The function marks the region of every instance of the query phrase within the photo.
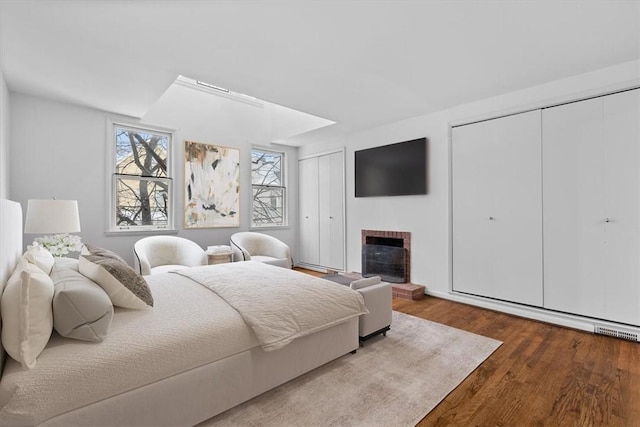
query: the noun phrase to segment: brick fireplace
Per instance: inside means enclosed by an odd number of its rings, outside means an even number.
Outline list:
[[[361,230],[362,256],[362,273],[364,277],[378,275],[385,281],[393,283],[393,296],[409,299],[421,299],[424,295],[424,286],[411,283],[411,232],[377,230]]]
[[[386,281],[397,283],[405,283],[410,282],[410,263],[411,233],[405,232],[370,230],[362,230],[362,273],[365,277],[379,275]]]

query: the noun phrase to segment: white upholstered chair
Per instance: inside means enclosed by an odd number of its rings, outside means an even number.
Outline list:
[[[358,291],[363,297],[369,313],[361,315],[359,319],[359,336],[363,341],[377,334],[381,333],[385,336],[390,327],[392,320],[392,286],[390,283],[382,282],[378,275],[373,277],[360,279],[352,282],[350,286],[353,289]]]
[[[196,243],[187,239],[175,236],[151,236],[138,240],[134,245],[134,262],[136,271],[142,275],[147,275],[172,271],[184,267],[207,265],[208,259],[206,252]]]
[[[289,247],[285,243],[274,237],[262,233],[252,232],[239,232],[232,235],[230,239],[230,244],[233,251],[233,261],[257,261],[286,268],[292,268],[292,261]]]

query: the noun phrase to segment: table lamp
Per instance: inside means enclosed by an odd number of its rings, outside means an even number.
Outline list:
[[[81,231],[79,218],[78,205],[76,200],[64,200],[48,199],[44,200],[28,199],[24,233],[29,234],[51,234],[33,240],[48,250],[55,256],[60,257],[66,255],[70,252],[79,251],[82,246],[81,240],[79,236],[72,236],[68,233],[75,233]]]

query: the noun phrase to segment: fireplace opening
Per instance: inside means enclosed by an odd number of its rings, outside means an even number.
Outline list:
[[[410,233],[381,231],[363,230],[362,239],[362,275],[365,277],[380,276],[383,281],[394,283],[405,283],[409,282],[410,248]]]
[[[404,239],[400,238],[379,237],[373,236],[367,236],[365,239],[365,244],[367,245],[371,244],[372,245],[377,245],[395,247],[404,247]]]

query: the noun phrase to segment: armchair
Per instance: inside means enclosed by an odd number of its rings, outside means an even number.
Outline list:
[[[262,233],[252,232],[239,232],[232,235],[230,239],[230,244],[233,249],[233,261],[256,261],[287,268],[292,268],[292,261],[289,247],[283,242],[274,237]]]
[[[147,275],[166,272],[186,267],[208,265],[208,258],[206,253],[199,245],[192,241],[187,239],[175,236],[151,236],[138,240],[134,245],[134,262],[135,270],[142,275]]]

